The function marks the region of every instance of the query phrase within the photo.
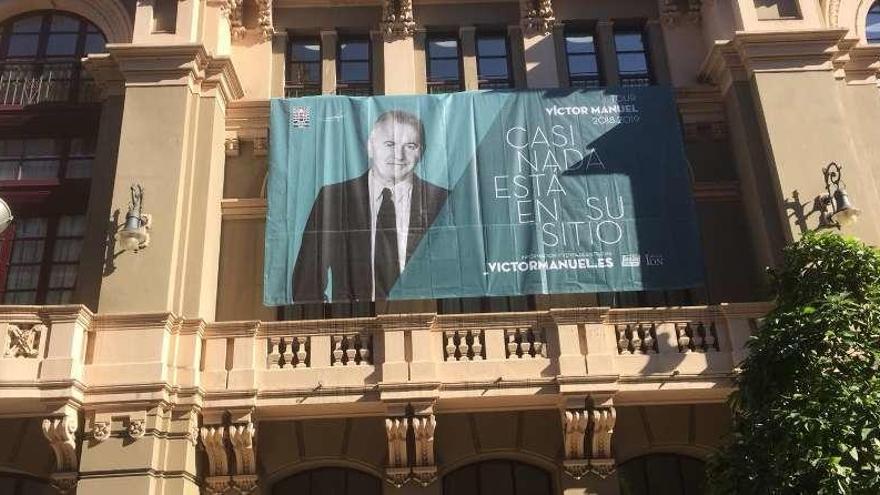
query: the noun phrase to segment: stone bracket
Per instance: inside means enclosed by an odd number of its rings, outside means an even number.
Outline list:
[[[65,494],[75,490],[78,479],[78,460],[76,450],[76,433],[78,429],[79,412],[67,406],[61,415],[44,419],[42,423],[43,434],[48,441],[55,457],[55,468],[52,474],[50,483],[61,493]]]
[[[563,464],[564,471],[575,479],[579,479],[590,472],[603,479],[615,471],[616,464],[611,452],[611,441],[616,421],[616,409],[606,402],[600,407],[593,407],[582,409],[567,409],[562,412],[562,418],[565,453]]]
[[[207,492],[213,494],[222,494],[232,488],[244,495],[255,491],[258,485],[258,477],[256,473],[256,451],[254,447],[256,429],[249,413],[237,416],[233,413],[229,426],[221,423],[222,414],[217,414],[205,419],[214,424],[206,424],[199,428],[199,435],[208,459],[208,472],[204,484]]]
[[[423,486],[428,486],[437,479],[437,468],[435,463],[434,440],[434,434],[436,427],[436,418],[430,408],[418,415],[409,410],[409,414],[404,416],[397,416],[386,418],[385,422],[388,445],[388,464],[386,468],[386,475],[388,482],[397,487],[401,487],[410,480]],[[411,426],[415,453],[411,457],[406,449]]]

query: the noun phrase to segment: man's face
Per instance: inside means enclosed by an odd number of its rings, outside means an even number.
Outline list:
[[[418,129],[414,126],[406,123],[402,123],[389,119],[374,126],[368,144],[368,154],[373,172],[380,180],[391,183],[403,182],[410,179],[415,166],[421,158],[422,146]]]

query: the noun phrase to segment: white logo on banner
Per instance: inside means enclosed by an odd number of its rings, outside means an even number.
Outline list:
[[[296,107],[292,107],[290,117],[290,125],[294,128],[304,129],[310,127],[310,111],[309,107],[297,106]]]

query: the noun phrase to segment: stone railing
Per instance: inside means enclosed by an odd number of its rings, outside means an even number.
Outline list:
[[[554,309],[534,312],[460,315],[408,314],[366,318],[288,322],[207,322],[179,318],[167,313],[132,315],[94,315],[82,306],[0,306],[0,400],[15,401],[24,398],[61,403],[93,397],[108,402],[152,398],[181,401],[222,402],[224,408],[292,407],[356,402],[367,410],[388,401],[432,400],[467,401],[503,397],[545,405],[558,403],[560,397],[600,391],[621,403],[687,400],[721,401],[731,391],[733,370],[745,355],[745,344],[760,318],[771,308],[766,303],[698,307],[619,309],[600,308]]]

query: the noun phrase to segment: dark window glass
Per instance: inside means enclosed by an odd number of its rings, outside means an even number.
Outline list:
[[[297,473],[276,483],[272,488],[272,495],[309,494],[356,495],[382,495],[382,480],[368,474],[356,470],[343,468],[327,467]]]
[[[83,138],[30,138],[26,139],[0,139],[0,181],[52,180],[52,182],[66,178],[87,178],[91,176],[91,166],[94,159],[94,142]]]
[[[0,25],[0,39],[7,41],[0,44],[0,105],[24,106],[38,103],[57,102],[92,102],[98,94],[91,79],[82,69],[80,59],[90,53],[99,53],[105,51],[105,38],[94,25],[73,15],[55,12],[43,12]]]
[[[621,86],[644,86],[652,84],[652,78],[648,60],[648,56],[643,34],[639,31],[624,31],[615,33],[614,38]]]
[[[601,86],[601,80],[595,39],[593,35],[585,32],[572,32],[565,35],[565,48],[571,86],[590,88]]]
[[[552,493],[552,483],[549,473],[536,467],[515,461],[501,460],[491,460],[462,467],[450,473],[443,477],[443,495],[478,495],[511,494],[548,495]]]
[[[286,97],[294,97],[321,94],[321,86],[322,64],[320,40],[310,38],[308,39],[294,39],[290,42],[288,54],[288,64],[286,90]]]
[[[880,43],[880,2],[875,2],[871,7],[867,15],[866,22],[866,36],[868,43]]]
[[[512,80],[510,76],[510,68],[507,43],[507,38],[502,35],[477,35],[476,44],[476,49],[479,89],[503,89],[512,87]]]
[[[428,78],[427,76],[428,89],[430,93],[444,93],[457,91],[461,90],[460,61],[459,44],[457,38],[452,37],[432,36],[427,39],[426,51]]]
[[[372,95],[370,43],[367,39],[356,38],[346,39],[342,38],[339,43],[337,53],[337,94],[356,95]]]
[[[76,284],[79,260],[85,228],[85,215],[63,215],[55,218],[38,217],[26,218],[17,218],[9,234],[5,233],[0,252],[3,262],[1,267],[3,278],[2,304],[65,304],[70,302]]]
[[[705,465],[702,461],[690,457],[672,454],[652,454],[627,461],[619,466],[618,473],[621,495],[662,495],[672,493],[687,495],[697,495],[705,493]]]

